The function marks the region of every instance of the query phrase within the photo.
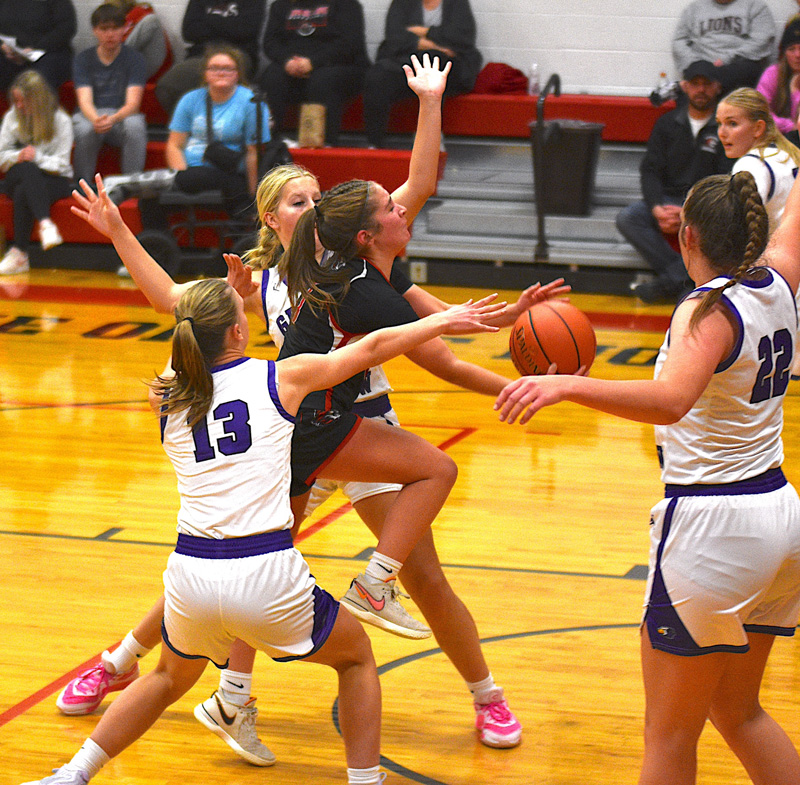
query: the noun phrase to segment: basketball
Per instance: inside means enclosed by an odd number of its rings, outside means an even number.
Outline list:
[[[589,369],[595,357],[596,337],[593,328],[587,316],[576,307],[567,302],[559,300],[550,300],[535,305],[518,317],[512,329],[509,342],[510,356],[518,372],[522,375],[545,375],[550,365],[555,362],[558,374],[573,374],[583,366]]]

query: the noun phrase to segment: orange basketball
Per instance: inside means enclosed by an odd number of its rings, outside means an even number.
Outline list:
[[[588,317],[576,307],[565,301],[551,300],[535,305],[517,318],[511,333],[509,342],[510,356],[520,375],[545,375],[551,363],[556,363],[558,373],[569,374],[575,373],[581,366],[590,367],[595,357],[596,347],[596,336]]]

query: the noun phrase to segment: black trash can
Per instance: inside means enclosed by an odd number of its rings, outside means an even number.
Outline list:
[[[533,153],[534,182],[537,206],[547,214],[556,215],[589,215],[596,176],[603,124],[572,120],[553,120],[544,122],[543,157],[541,164],[542,182],[536,182],[537,160],[537,121],[530,124]]]

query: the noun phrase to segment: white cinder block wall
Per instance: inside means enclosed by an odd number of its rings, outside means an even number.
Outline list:
[[[553,72],[561,74],[563,92],[585,92],[599,94],[646,95],[657,82],[661,70],[675,78],[670,45],[671,37],[681,11],[689,0],[471,0],[478,27],[478,45],[486,61],[506,62],[527,72],[532,62],[538,63],[543,80]],[[367,42],[372,57],[382,37],[383,23],[390,0],[361,0],[365,11]],[[186,0],[150,0],[181,53],[180,27]],[[79,31],[74,43],[77,51],[94,43],[88,20],[91,12],[99,3],[94,0],[74,0],[79,20]],[[798,0],[766,0],[780,31],[790,15],[798,12]]]

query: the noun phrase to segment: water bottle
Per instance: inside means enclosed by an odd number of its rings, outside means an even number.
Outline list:
[[[649,99],[654,106],[660,106],[663,102],[676,98],[678,82],[669,81],[666,72],[661,72],[658,85],[650,94]]]
[[[540,77],[539,68],[537,63],[533,63],[529,69],[528,88],[528,94],[532,96],[539,96],[541,86],[540,83]]]

